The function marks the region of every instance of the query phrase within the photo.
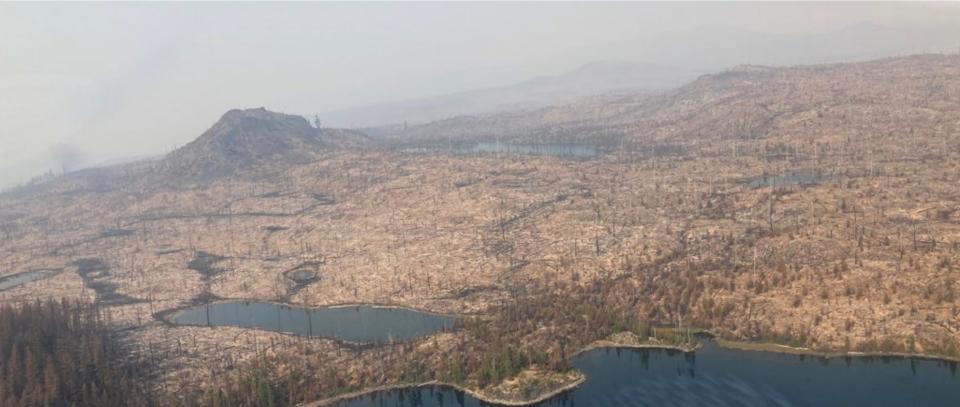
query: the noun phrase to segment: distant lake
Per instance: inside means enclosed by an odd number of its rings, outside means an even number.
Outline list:
[[[448,151],[457,154],[468,154],[497,153],[527,155],[545,155],[561,157],[580,158],[594,157],[599,154],[597,148],[593,145],[586,144],[566,143],[524,144],[519,144],[492,142],[481,142],[470,145],[455,145],[451,147],[420,147],[404,149],[409,152],[444,152]]]
[[[779,175],[766,175],[754,178],[747,181],[747,185],[751,188],[777,187],[781,186],[800,185],[802,186],[819,184],[824,178],[823,176],[811,171],[806,172],[796,172]]]
[[[0,291],[2,291],[16,287],[30,282],[49,277],[59,272],[59,270],[36,270],[15,274],[10,276],[0,277]]]
[[[313,337],[324,337],[359,343],[382,343],[392,341],[403,341],[432,334],[453,327],[454,317],[426,313],[407,309],[366,306],[354,306],[311,309],[264,302],[253,302],[235,301],[193,307],[174,314],[171,320],[177,325],[228,326],[259,329]]]
[[[598,349],[582,354],[573,360],[573,365],[587,375],[587,381],[578,388],[537,405],[540,406],[619,407],[628,406],[791,406],[817,407],[824,406],[960,406],[960,379],[956,373],[957,363],[897,357],[826,358],[723,349],[708,341],[703,348],[694,353],[652,349]],[[466,394],[451,389],[435,386],[423,388],[380,392],[341,404],[340,407],[447,407],[480,406],[484,404]]]

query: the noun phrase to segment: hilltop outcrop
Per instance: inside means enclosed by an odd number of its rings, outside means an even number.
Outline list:
[[[312,161],[318,152],[347,147],[355,148],[367,145],[370,141],[363,133],[342,129],[318,129],[312,126],[303,117],[268,111],[264,108],[242,110],[236,109],[226,112],[214,125],[195,140],[169,154],[160,162],[161,170],[169,179],[198,181],[256,172],[260,170],[283,168]]]

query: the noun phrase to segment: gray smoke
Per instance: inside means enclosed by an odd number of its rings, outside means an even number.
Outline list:
[[[60,144],[52,148],[51,154],[52,160],[55,166],[53,171],[61,171],[65,173],[79,168],[83,163],[83,154],[75,146],[68,144]]]

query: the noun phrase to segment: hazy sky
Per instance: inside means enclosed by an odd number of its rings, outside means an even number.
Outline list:
[[[666,34],[712,27],[732,27],[767,33],[819,33],[862,22],[889,24],[941,24],[958,21],[960,10],[955,4],[701,4],[609,4],[589,3],[537,4],[339,3],[53,4],[0,3],[0,188],[63,162],[70,166],[87,165],[123,157],[164,153],[195,138],[229,108],[265,106],[273,110],[297,113],[319,112],[370,103],[506,84],[539,75],[557,74],[589,61],[582,51],[598,44],[661,38]],[[608,58],[643,60],[622,49]]]

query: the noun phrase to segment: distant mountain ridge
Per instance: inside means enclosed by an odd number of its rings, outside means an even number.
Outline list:
[[[832,63],[847,63],[923,53],[954,52],[960,44],[960,27],[946,25],[896,27],[870,23],[860,23],[821,33],[797,34],[763,33],[728,27],[706,28],[668,33],[654,39],[630,40],[596,44],[573,50],[556,58],[556,63],[568,63],[572,60],[596,61],[560,75],[535,78],[511,85],[465,91],[431,97],[393,101],[326,112],[320,115],[324,122],[340,127],[375,127],[406,123],[410,125],[429,123],[459,116],[479,116],[505,112],[518,113],[571,102],[586,97],[637,90],[663,90],[678,87],[694,80],[699,74],[722,71],[737,65],[752,64],[778,67]]]
[[[586,99],[574,104],[553,106],[533,111],[477,116],[463,116],[405,128],[385,129],[380,137],[398,145],[424,146],[498,141],[517,144],[580,143],[602,146],[608,151],[625,146],[641,150],[659,146],[685,146],[714,143],[720,140],[764,140],[773,143],[790,144],[801,138],[808,143],[838,142],[847,138],[863,140],[924,131],[929,134],[954,131],[959,111],[956,96],[960,90],[960,55],[924,54],[854,63],[770,67],[755,65],[740,65],[726,71],[705,75],[686,85],[659,95],[627,94]]]
[[[705,72],[721,71],[737,65],[746,64],[765,65],[782,67],[789,66],[834,63],[852,63],[884,58],[927,53],[954,52],[960,47],[960,26],[953,24],[914,26],[897,26],[863,22],[823,32],[798,34],[758,32],[734,27],[706,27],[663,34],[655,39],[627,40],[593,45],[573,50],[563,58],[569,58],[573,55],[590,59],[599,59],[609,55],[624,55],[628,58],[639,58],[653,63]]]
[[[597,95],[613,91],[638,90],[656,90],[676,87],[696,78],[699,72],[652,64],[645,64],[628,61],[602,61],[586,64],[577,69],[560,75],[539,77],[511,85],[453,93],[439,96],[382,103],[328,112],[320,115],[324,122],[340,127],[373,127],[407,122],[411,124],[424,123],[462,115],[472,115],[534,109],[556,104],[567,103],[584,97]]]

